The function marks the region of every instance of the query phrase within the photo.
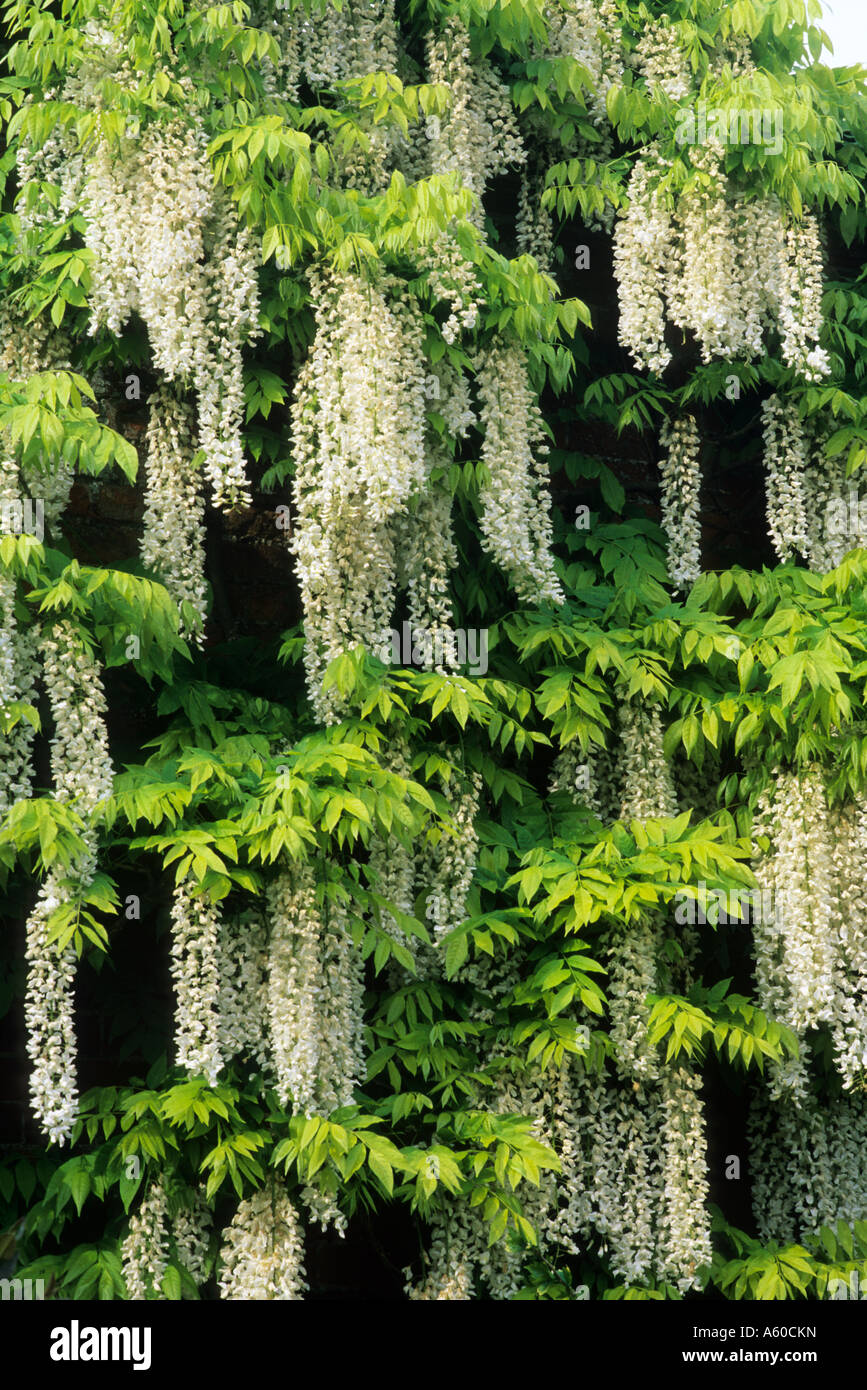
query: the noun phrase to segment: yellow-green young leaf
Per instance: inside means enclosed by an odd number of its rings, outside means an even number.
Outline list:
[[[394,1177],[392,1167],[379,1155],[369,1151],[368,1158],[368,1165],[373,1174],[380,1182],[389,1196],[393,1194]]]
[[[506,1230],[508,1219],[508,1212],[505,1207],[501,1207],[490,1223],[488,1242],[489,1246],[493,1244],[502,1237]]]

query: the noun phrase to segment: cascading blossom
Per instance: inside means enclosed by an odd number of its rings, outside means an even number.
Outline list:
[[[431,831],[421,853],[418,876],[427,889],[426,916],[436,937],[441,937],[461,924],[467,918],[467,898],[475,872],[479,841],[475,823],[479,813],[482,785],[481,775],[474,771],[463,774],[456,770],[448,780],[443,780],[443,792],[448,802],[448,814],[453,827]]]
[[[867,860],[867,799],[863,795],[832,812],[830,827],[832,859],[831,868],[836,884],[834,910],[836,930],[836,1001],[831,1029],[837,1069],[842,1078],[844,1090],[853,1090],[867,1079],[867,893],[865,889],[863,867]]]
[[[149,1185],[142,1200],[130,1217],[128,1233],[121,1246],[122,1272],[130,1300],[145,1300],[159,1297],[161,1284],[169,1261],[168,1198],[163,1178],[157,1177]]]
[[[693,83],[688,56],[680,36],[666,15],[657,21],[647,23],[643,26],[640,39],[633,55],[633,64],[651,89],[660,91],[672,101],[681,102],[691,94]]]
[[[618,218],[614,234],[614,270],[618,285],[620,343],[627,348],[636,367],[660,373],[670,364],[672,354],[665,341],[666,315],[666,295],[669,285],[669,271],[675,239],[672,208],[660,188],[660,179],[670,166],[652,144],[638,156],[630,176],[628,209]]]
[[[420,1284],[414,1283],[411,1268],[405,1271],[406,1280],[405,1289],[408,1298],[413,1301],[472,1301],[474,1297],[473,1273],[478,1249],[478,1233],[472,1212],[456,1210],[445,1213],[435,1211],[431,1213],[430,1221],[432,1232],[425,1254],[425,1277]]]
[[[663,1069],[660,1085],[662,1116],[661,1153],[661,1180],[663,1187],[657,1267],[659,1277],[675,1284],[682,1293],[701,1287],[699,1270],[710,1266],[713,1252],[707,1200],[709,1191],[707,1175],[705,1118],[700,1096],[701,1079],[682,1065]]]
[[[699,460],[701,441],[694,417],[688,416],[664,425],[661,432],[661,443],[667,452],[660,465],[661,483],[662,524],[668,541],[668,571],[673,584],[678,589],[688,589],[701,575],[701,544],[700,499],[701,473]]]
[[[479,356],[478,378],[483,434],[482,456],[489,479],[480,490],[482,543],[507,576],[522,604],[563,603],[564,594],[554,567],[550,502],[547,492],[546,446],[540,408],[529,383],[525,353],[517,343],[495,342]]]
[[[347,273],[324,279],[311,276],[317,328],[315,341],[297,384],[292,411],[296,529],[292,541],[304,609],[305,659],[309,693],[319,719],[334,722],[342,709],[337,692],[321,688],[327,663],[359,643],[378,653],[388,640],[396,583],[394,546],[388,523],[405,507],[410,495],[424,487],[427,474],[425,446],[426,378],[422,348],[422,323],[405,294],[389,301],[385,290]]]
[[[223,1065],[219,1043],[220,1019],[218,1011],[220,999],[220,909],[207,895],[195,893],[192,882],[185,880],[175,887],[172,918],[171,971],[176,997],[175,1024],[176,1063],[193,1076],[205,1076],[211,1086],[215,1085]]]
[[[224,1064],[239,1056],[253,1059],[261,1071],[270,1078],[273,1071],[266,1002],[268,958],[266,922],[260,911],[249,911],[221,917],[219,939],[219,992],[217,1008],[217,1039],[220,1056]]]
[[[224,1300],[235,1301],[259,1300],[301,1301],[308,1290],[304,1260],[304,1242],[303,1227],[283,1184],[272,1176],[268,1184],[250,1197],[241,1201],[229,1227],[224,1230],[221,1254],[220,1294]]]
[[[763,909],[754,928],[758,995],[762,1008],[800,1034],[834,1018],[837,936],[834,917],[835,889],[832,873],[833,855],[827,801],[821,772],[814,767],[801,774],[776,772],[771,792],[761,799],[755,832],[769,835],[773,850],[757,867]]]
[[[270,929],[267,998],[278,1097],[283,1105],[291,1104],[296,1114],[327,1116],[342,1106],[351,1105],[363,1072],[363,964],[351,936],[346,908],[342,898],[328,892],[318,894],[312,869],[308,865],[279,875],[268,887]]]
[[[20,628],[16,613],[17,584],[13,575],[0,570],[0,720],[10,722],[10,727],[0,729],[0,818],[18,801],[29,796],[32,783],[31,755],[35,731],[29,719],[23,716],[18,708],[23,703],[35,707],[39,666],[35,650],[34,629]],[[22,506],[18,469],[14,460],[0,459],[0,514],[5,518],[11,510]]]
[[[449,579],[459,560],[452,529],[452,494],[442,483],[432,483],[395,520],[395,551],[399,558],[397,574],[402,587],[406,588],[408,615],[413,641],[413,661],[418,650],[425,668],[439,670],[443,675],[459,666]],[[393,654],[385,652],[390,661]]]
[[[87,849],[66,871],[52,870],[46,877],[26,927],[27,984],[25,998],[28,1055],[33,1065],[30,1084],[32,1109],[37,1120],[52,1141],[63,1145],[70,1137],[77,1109],[76,1048],[73,995],[77,964],[75,948],[70,944],[61,950],[49,941],[51,915],[89,887],[96,869],[96,832],[91,820],[112,791],[113,777],[105,720],[106,703],[97,662],[81,634],[67,618],[42,631],[40,642],[44,679],[55,729],[50,748],[55,800],[69,803],[85,823],[81,834]]]
[[[474,330],[478,321],[482,291],[475,268],[465,257],[452,230],[447,228],[428,245],[421,247],[417,255],[420,266],[428,272],[428,284],[436,301],[445,301],[449,307],[449,315],[440,330],[445,343],[455,343],[462,331]]]
[[[146,496],[141,554],[144,564],[154,571],[168,590],[180,610],[182,635],[191,635],[201,646],[206,615],[205,543],[204,534],[205,502],[190,463],[195,452],[192,413],[171,388],[163,386],[150,397],[150,419],[147,433]]]
[[[766,477],[768,528],[778,556],[784,562],[793,558],[795,553],[806,555],[812,552],[812,545],[807,478],[809,452],[806,431],[795,404],[772,394],[762,405],[763,431],[763,460]]]
[[[867,1137],[867,1102],[862,1092],[819,1101],[811,1094],[799,1106],[761,1090],[756,1094],[750,1114],[749,1130],[753,1210],[761,1241],[790,1245],[826,1226],[835,1230],[839,1221],[849,1226],[863,1219],[867,1201],[867,1171],[863,1162]]]
[[[754,926],[757,989],[761,1007],[773,1018],[787,1025],[800,1038],[801,1056],[771,1068],[773,1096],[789,1096],[803,1104],[807,1098],[806,1032],[825,1024],[830,1030],[837,1066],[846,1090],[855,1089],[867,1072],[867,935],[861,865],[867,844],[867,822],[863,797],[832,810],[829,806],[822,769],[813,766],[800,773],[775,770],[772,782],[760,799],[754,822],[754,837],[767,836],[770,848],[757,858],[754,869],[761,891],[761,909]]]
[[[91,332],[103,326],[118,334],[132,313],[139,313],[147,326],[155,367],[170,382],[188,383],[196,389],[200,446],[204,454],[203,473],[212,486],[215,506],[250,504],[241,433],[244,406],[242,345],[258,333],[257,256],[247,229],[239,225],[229,195],[215,187],[205,149],[205,132],[176,120],[170,123],[153,122],[136,141],[126,137],[115,147],[101,137],[87,158],[80,198],[87,225],[86,244],[92,253]]]
[[[525,153],[508,90],[491,63],[483,59],[473,60],[468,31],[459,17],[452,16],[446,20],[441,36],[428,38],[427,53],[428,82],[446,86],[449,94],[448,112],[442,117],[430,117],[428,128],[431,172],[438,175],[457,171],[463,185],[475,195],[472,219],[481,231],[484,223],[483,198],[490,178],[524,162]]]
[[[688,157],[694,173],[678,195],[670,187],[673,164],[654,142],[638,155],[629,178],[629,203],[620,215],[614,233],[614,263],[620,310],[619,339],[638,367],[661,373],[673,359],[665,335],[667,322],[695,335],[705,362],[765,356],[767,332],[779,333],[783,362],[807,382],[818,382],[828,375],[831,360],[821,346],[823,269],[820,234],[815,215],[806,210],[799,221],[773,196],[747,200],[731,185],[724,172],[721,144],[691,147]]]

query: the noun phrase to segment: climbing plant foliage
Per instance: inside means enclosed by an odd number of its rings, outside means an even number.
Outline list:
[[[865,404],[867,90],[862,69],[826,66],[817,0],[321,0],[182,4],[174,0],[13,0],[5,6],[0,229],[0,870],[5,898],[0,1007],[27,1075],[29,1118],[0,1157],[0,1248],[17,1272],[67,1299],[300,1299],[318,1288],[317,1242],[358,1242],[370,1262],[392,1251],[392,1296],[419,1299],[820,1298],[867,1271],[867,536],[858,489],[867,454]],[[218,537],[248,518],[279,548],[283,630],[245,639],[224,618]],[[109,562],[75,524],[79,498],[133,486],[144,495],[135,551]],[[707,521],[742,487],[741,515]],[[128,429],[122,401],[139,401],[144,424]]]

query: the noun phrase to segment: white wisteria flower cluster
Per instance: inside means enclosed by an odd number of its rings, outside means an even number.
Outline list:
[[[201,646],[206,614],[206,595],[204,526],[205,502],[191,461],[196,451],[192,411],[170,386],[163,385],[150,396],[147,438],[146,491],[141,554],[144,564],[156,573],[180,610],[180,634],[191,637]]]
[[[662,941],[662,924],[658,914],[650,914],[635,923],[611,928],[605,939],[609,975],[607,989],[610,1005],[611,1032],[618,1067],[626,1075],[641,1079],[658,1076],[657,1054],[648,1039],[649,1010],[645,996],[660,990],[659,957]],[[630,699],[619,706],[619,769],[622,789],[619,816],[624,821],[670,818],[678,814],[677,800],[671,770],[663,749],[663,728],[658,708]]]
[[[768,529],[778,556],[784,563],[800,556],[814,572],[826,573],[839,565],[851,549],[867,546],[867,510],[862,507],[847,476],[845,453],[828,456],[826,447],[834,428],[820,419],[802,417],[795,400],[774,393],[763,404],[763,463],[765,474]]]
[[[807,556],[812,553],[813,531],[808,480],[809,448],[806,427],[794,402],[773,394],[762,405],[763,433],[763,462],[765,474],[768,527],[777,555],[784,562],[793,559],[797,553]]]
[[[456,342],[463,331],[470,331],[477,326],[482,296],[481,287],[475,269],[465,257],[453,232],[447,228],[431,242],[421,247],[416,254],[419,265],[428,272],[429,288],[435,300],[447,302],[450,314],[440,329],[444,341],[450,344]]]
[[[608,91],[623,79],[623,61],[621,20],[614,0],[560,0],[546,9],[545,16],[548,29],[546,52],[552,56],[569,57],[582,65],[590,75],[591,81],[587,96],[588,108],[597,126],[607,123],[606,99]]]
[[[304,1260],[304,1233],[300,1220],[283,1184],[273,1174],[266,1186],[241,1201],[229,1227],[224,1230],[221,1252],[220,1294],[224,1300],[235,1301],[260,1300],[301,1301],[308,1290]]]
[[[490,179],[525,161],[525,152],[508,89],[489,61],[472,57],[468,31],[459,16],[447,18],[440,36],[429,36],[427,43],[428,82],[448,87],[449,105],[445,116],[430,118],[430,167],[433,174],[459,173],[462,185],[476,195],[471,216],[481,230],[484,224],[483,197]]]
[[[122,1272],[129,1298],[135,1301],[158,1297],[170,1257],[168,1196],[163,1178],[159,1175],[149,1184],[141,1201],[130,1216],[128,1232],[121,1246]]]
[[[441,438],[429,427],[425,439],[427,481],[423,489],[409,498],[406,508],[396,513],[391,525],[396,561],[396,581],[405,594],[410,628],[426,668],[438,669],[443,675],[459,666],[450,578],[459,561],[452,524],[452,494],[446,481],[451,458]],[[442,416],[449,434],[456,440],[464,438],[475,422],[466,375],[442,360],[428,377],[425,388],[435,410]]]
[[[559,67],[565,59],[578,64],[589,74],[590,87],[582,94],[595,132],[592,140],[576,131],[572,138],[574,156],[591,160],[600,168],[614,154],[614,137],[607,111],[608,91],[622,82],[624,66],[621,20],[614,0],[560,0],[544,9],[547,39],[536,47],[539,57]],[[548,168],[562,153],[551,139],[541,115],[530,110],[524,116],[527,123],[526,160],[523,165],[516,218],[516,238],[520,253],[533,255],[543,272],[550,273],[554,247],[554,220],[546,197],[543,203]],[[607,198],[602,209],[585,215],[587,228],[611,230],[615,210]]]
[[[442,790],[448,804],[448,815],[452,825],[439,832],[431,832],[421,851],[418,874],[427,891],[425,912],[435,937],[441,937],[461,924],[467,917],[467,898],[476,868],[479,842],[476,821],[479,814],[483,778],[474,770],[455,769],[450,777],[441,779]]]
[[[800,773],[776,770],[772,784],[760,799],[753,835],[769,838],[769,848],[756,862],[755,871],[761,890],[762,910],[754,927],[758,999],[767,1013],[792,1029],[800,1037],[802,1057],[772,1069],[776,1095],[791,1092],[796,1101],[806,1101],[808,1081],[804,1056],[806,1031],[825,1024],[830,1030],[837,1068],[848,1091],[862,1083],[867,1070],[867,924],[862,876],[863,855],[867,844],[867,809],[863,798],[834,810],[830,809],[822,769],[813,766]]]
[[[364,1070],[363,1027],[363,963],[352,939],[345,902],[326,885],[320,894],[310,864],[279,874],[268,887],[270,930],[267,995],[273,1063],[277,1079],[277,1093],[282,1105],[291,1103],[296,1114],[326,1116],[339,1107],[352,1104]]]
[[[378,651],[388,639],[396,586],[394,544],[388,523],[425,484],[427,469],[425,445],[426,375],[422,349],[423,326],[404,289],[389,299],[384,288],[346,272],[326,278],[310,275],[318,332],[298,379],[292,408],[295,520],[292,542],[304,610],[305,664],[310,696],[319,719],[336,720],[341,704],[335,691],[321,689],[326,664],[359,643]]]
[[[177,1064],[193,1076],[204,1076],[211,1086],[215,1085],[223,1065],[220,1047],[220,956],[221,914],[219,906],[205,893],[196,892],[194,883],[188,878],[175,886],[172,910],[171,971],[176,997],[174,1032]]]
[[[683,101],[692,91],[692,74],[687,55],[680,37],[666,15],[658,20],[647,23],[643,26],[640,39],[632,57],[632,63],[650,88],[660,90],[672,101]]]
[[[867,1143],[867,1100],[862,1092],[819,1101],[813,1095],[798,1107],[786,1099],[776,1100],[765,1090],[757,1093],[750,1113],[749,1132],[753,1211],[761,1240],[789,1246],[826,1225],[835,1230],[839,1221],[849,1225],[863,1220],[867,1201],[867,1166],[863,1160]]]
[[[452,524],[452,494],[443,482],[430,485],[410,501],[407,510],[395,517],[394,530],[398,580],[406,591],[408,616],[414,646],[422,655],[425,666],[445,674],[458,668],[459,663],[449,578],[459,562]],[[443,658],[437,665],[436,656]]]
[[[666,452],[660,464],[662,525],[667,537],[667,564],[669,575],[676,589],[685,590],[697,581],[701,573],[701,538],[700,505],[701,472],[700,461],[701,439],[694,416],[685,416],[663,425],[659,439]]]
[[[160,1173],[147,1184],[143,1197],[129,1219],[128,1230],[120,1249],[123,1277],[129,1298],[136,1301],[166,1299],[162,1284],[170,1261],[183,1267],[196,1285],[201,1286],[206,1280],[209,1270],[209,1251],[213,1215],[201,1191],[178,1187],[169,1175]]]
[[[430,1216],[431,1234],[425,1252],[425,1274],[421,1283],[414,1282],[411,1269],[405,1270],[405,1293],[411,1301],[472,1301],[474,1297],[474,1257],[480,1253],[479,1246],[478,1220],[472,1210],[454,1209],[445,1214],[435,1209]]]
[[[624,1084],[605,1071],[600,1075],[585,1071],[582,1062],[573,1065],[574,1109],[583,1117],[577,1136],[583,1147],[583,1163],[571,1158],[574,1180],[585,1183],[589,1205],[588,1227],[600,1237],[615,1274],[629,1283],[655,1278],[674,1284],[682,1293],[701,1287],[700,1270],[711,1262],[711,1244],[704,1113],[700,1093],[701,1079],[683,1066],[665,1067],[655,1082]]]
[[[221,915],[219,947],[219,983],[217,1036],[220,1055],[224,1064],[238,1056],[252,1058],[269,1081],[273,1078],[267,1004],[268,958],[267,925],[264,913],[257,909],[248,909],[243,912]]]
[[[18,704],[36,705],[39,666],[35,645],[36,629],[20,627],[16,613],[17,582],[13,576],[3,570],[0,574],[0,717],[11,719]],[[31,758],[35,729],[27,717],[19,717],[11,727],[0,731],[0,817],[19,800],[29,796],[32,782]],[[21,502],[18,466],[14,460],[3,457],[0,461],[0,510]]]
[[[520,345],[503,340],[493,342],[479,354],[478,376],[481,422],[484,434],[481,455],[488,478],[480,487],[482,545],[504,572],[522,604],[562,604],[563,590],[555,570],[552,543],[553,535],[547,479],[545,434],[538,400],[530,385],[525,352]]]
[[[32,1112],[51,1141],[63,1144],[69,1140],[77,1111],[76,1041],[74,1021],[74,988],[77,965],[76,949],[70,944],[61,950],[49,941],[51,915],[91,883],[96,869],[96,832],[92,819],[112,792],[113,776],[105,719],[106,707],[99,665],[78,629],[67,619],[61,619],[40,633],[43,674],[54,726],[51,744],[51,767],[56,801],[69,802],[85,823],[81,832],[87,850],[64,872],[53,870],[47,874],[26,927],[26,958],[28,966],[25,999],[28,1056],[32,1064],[30,1087]]]
[[[679,195],[671,191],[672,162],[652,143],[637,159],[630,176],[628,205],[618,220],[614,236],[614,261],[620,307],[619,338],[637,366],[661,373],[673,358],[665,337],[667,322],[695,335],[704,361],[764,356],[768,331],[778,332],[783,362],[808,382],[821,381],[831,369],[827,352],[821,347],[823,266],[820,234],[815,214],[806,209],[799,221],[774,197],[746,200],[730,187],[722,168],[722,147],[711,144],[689,150],[693,176]]]
[[[92,255],[91,332],[103,325],[118,334],[133,313],[138,313],[147,326],[155,368],[170,381],[193,387],[197,396],[199,443],[204,455],[203,472],[212,487],[216,507],[250,502],[241,434],[244,408],[242,345],[258,334],[258,256],[246,226],[240,225],[229,195],[215,187],[206,151],[205,131],[176,119],[168,122],[154,121],[136,138],[128,135],[114,145],[101,137],[85,158],[80,184],[68,193],[79,198],[87,225],[85,240]]]

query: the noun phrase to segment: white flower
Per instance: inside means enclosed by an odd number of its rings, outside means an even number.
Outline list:
[[[224,1230],[221,1260],[220,1292],[223,1299],[234,1301],[260,1300],[301,1301],[308,1288],[304,1263],[303,1229],[283,1184],[272,1176],[266,1186],[241,1202],[229,1227]]]

